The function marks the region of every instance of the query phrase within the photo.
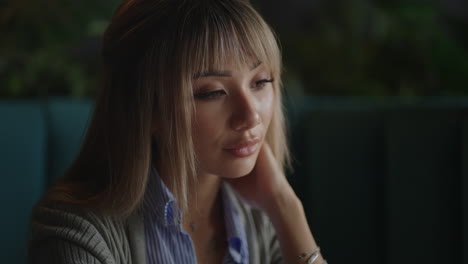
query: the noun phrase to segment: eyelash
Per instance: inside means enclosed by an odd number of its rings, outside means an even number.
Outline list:
[[[194,96],[196,99],[205,100],[210,100],[215,99],[225,94],[225,90],[214,90],[216,91],[204,92],[195,94]],[[251,88],[257,91],[261,90],[268,84],[266,83],[270,83],[274,82],[274,80],[273,78],[271,79],[264,79],[254,82],[254,86]]]
[[[264,88],[267,84],[267,83],[271,83],[275,80],[273,78],[271,79],[262,79],[258,81],[254,82],[254,84],[258,86],[259,85],[261,86],[259,87],[253,87],[256,88],[258,90],[260,90]]]

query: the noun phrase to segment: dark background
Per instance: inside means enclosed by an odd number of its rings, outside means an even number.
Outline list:
[[[457,0],[422,1],[342,0],[327,1],[321,0],[293,0],[289,1],[271,0],[257,0],[252,2],[277,32],[284,54],[286,91],[296,94],[346,96],[403,96],[407,97],[428,96],[466,95],[468,91],[468,6],[467,1]],[[78,97],[94,95],[99,81],[99,54],[100,38],[119,2],[115,0],[91,1],[52,0],[46,1],[17,0],[2,2],[0,10],[0,28],[2,35],[0,46],[0,97],[17,98],[62,95]]]
[[[284,65],[285,103],[289,124],[295,171],[288,177],[304,204],[313,233],[329,263],[391,264],[396,263],[468,263],[468,2],[460,0],[429,1],[323,0],[255,0],[253,4],[276,31],[282,47]],[[80,146],[100,79],[100,39],[119,0],[51,0],[47,1],[11,0],[0,2],[0,167],[0,206],[4,212],[0,222],[0,263],[25,263],[28,219],[31,207],[47,187],[59,177],[74,158]]]

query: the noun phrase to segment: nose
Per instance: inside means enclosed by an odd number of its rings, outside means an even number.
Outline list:
[[[247,94],[242,94],[237,97],[232,103],[233,107],[233,113],[231,119],[231,128],[236,131],[242,131],[251,129],[257,126],[261,122],[261,118],[256,108],[256,104],[255,99],[251,94],[245,93]]]

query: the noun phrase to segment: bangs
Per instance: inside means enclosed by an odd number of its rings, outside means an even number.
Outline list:
[[[194,76],[200,72],[222,70],[227,65],[238,69],[244,66],[252,67],[262,63],[266,64],[275,76],[280,75],[280,54],[276,39],[272,31],[255,10],[241,1],[218,1],[199,1],[183,19],[181,30],[177,33],[179,37],[178,43],[185,46],[177,49],[183,51],[182,60],[183,71]]]

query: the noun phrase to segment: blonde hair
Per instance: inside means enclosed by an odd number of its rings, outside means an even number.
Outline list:
[[[196,158],[192,141],[191,120],[194,107],[191,83],[195,73],[219,68],[228,63],[240,66],[260,61],[269,67],[275,80],[274,85],[276,105],[266,139],[270,145],[278,163],[283,167],[289,163],[289,156],[281,97],[281,55],[275,36],[269,27],[247,1],[237,0],[134,0],[124,2],[117,11],[104,36],[102,49],[104,61],[105,81],[98,96],[91,122],[79,155],[60,183],[52,188],[46,196],[52,199],[83,205],[110,214],[123,216],[131,214],[141,203],[151,167],[155,164],[159,174],[163,176],[182,209],[186,209],[189,187],[196,179]],[[156,135],[153,139],[152,130],[156,123]]]

